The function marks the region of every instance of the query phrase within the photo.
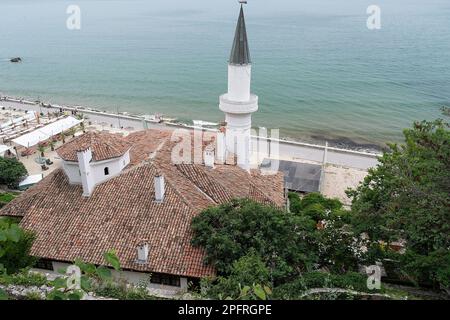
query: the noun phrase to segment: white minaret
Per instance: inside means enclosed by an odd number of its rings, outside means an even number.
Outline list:
[[[251,138],[250,140],[252,122],[251,117],[252,113],[258,111],[258,96],[251,94],[251,62],[247,37],[243,6],[241,1],[241,6],[240,13],[236,29],[234,41],[228,66],[228,92],[220,97],[220,109],[225,113],[226,129],[226,148],[227,152],[236,154],[237,158],[237,164],[242,168],[246,170],[250,169]]]

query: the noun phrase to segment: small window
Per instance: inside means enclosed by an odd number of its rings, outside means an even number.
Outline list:
[[[104,168],[104,173],[106,176],[109,175],[109,168],[107,167]]]
[[[176,276],[169,275],[163,274],[152,274],[150,282],[156,284],[157,284],[180,287],[180,277]]]
[[[51,260],[43,259],[39,259],[35,264],[35,266],[33,267],[40,269],[49,270],[53,271],[53,265]]]

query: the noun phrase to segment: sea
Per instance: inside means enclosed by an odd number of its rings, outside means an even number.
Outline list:
[[[402,141],[402,130],[411,126],[414,121],[442,118],[441,107],[450,105],[450,0],[284,0],[279,1],[249,0],[245,8],[248,35],[253,66],[252,91],[260,97],[259,111],[253,115],[253,126],[280,130],[281,137],[300,141],[329,142],[335,145],[372,147]],[[57,104],[85,106],[97,109],[142,114],[160,113],[186,122],[196,120],[218,122],[225,119],[218,106],[218,97],[227,90],[227,65],[239,12],[239,3],[234,0],[13,0],[0,0],[0,94]],[[380,29],[369,29],[366,20],[379,17]],[[79,9],[79,29],[67,28],[77,15]],[[9,63],[11,57],[22,57],[22,63]]]

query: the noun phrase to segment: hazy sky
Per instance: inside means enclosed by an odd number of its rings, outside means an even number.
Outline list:
[[[394,10],[398,12],[406,12],[419,9],[425,10],[429,7],[435,5],[444,6],[448,9],[450,6],[450,1],[446,0],[248,0],[248,13],[254,15],[273,15],[280,13],[292,12],[294,14],[301,12],[308,13],[342,15],[350,15],[359,14],[364,11],[369,5],[376,4],[388,10]],[[226,15],[235,14],[238,9],[238,0],[126,0],[129,5],[140,7],[144,10],[154,13],[158,13],[178,11],[203,11],[210,12],[212,15],[217,14]],[[21,5],[42,3],[48,4],[53,2],[59,5],[62,3],[82,5],[88,3],[104,6],[104,11],[113,10],[119,1],[122,5],[125,0],[17,0],[0,0],[0,6],[7,4]]]

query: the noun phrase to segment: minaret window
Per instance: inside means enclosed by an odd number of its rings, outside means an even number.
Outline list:
[[[109,169],[110,168],[106,167],[105,166],[104,171],[105,176],[109,175]]]

